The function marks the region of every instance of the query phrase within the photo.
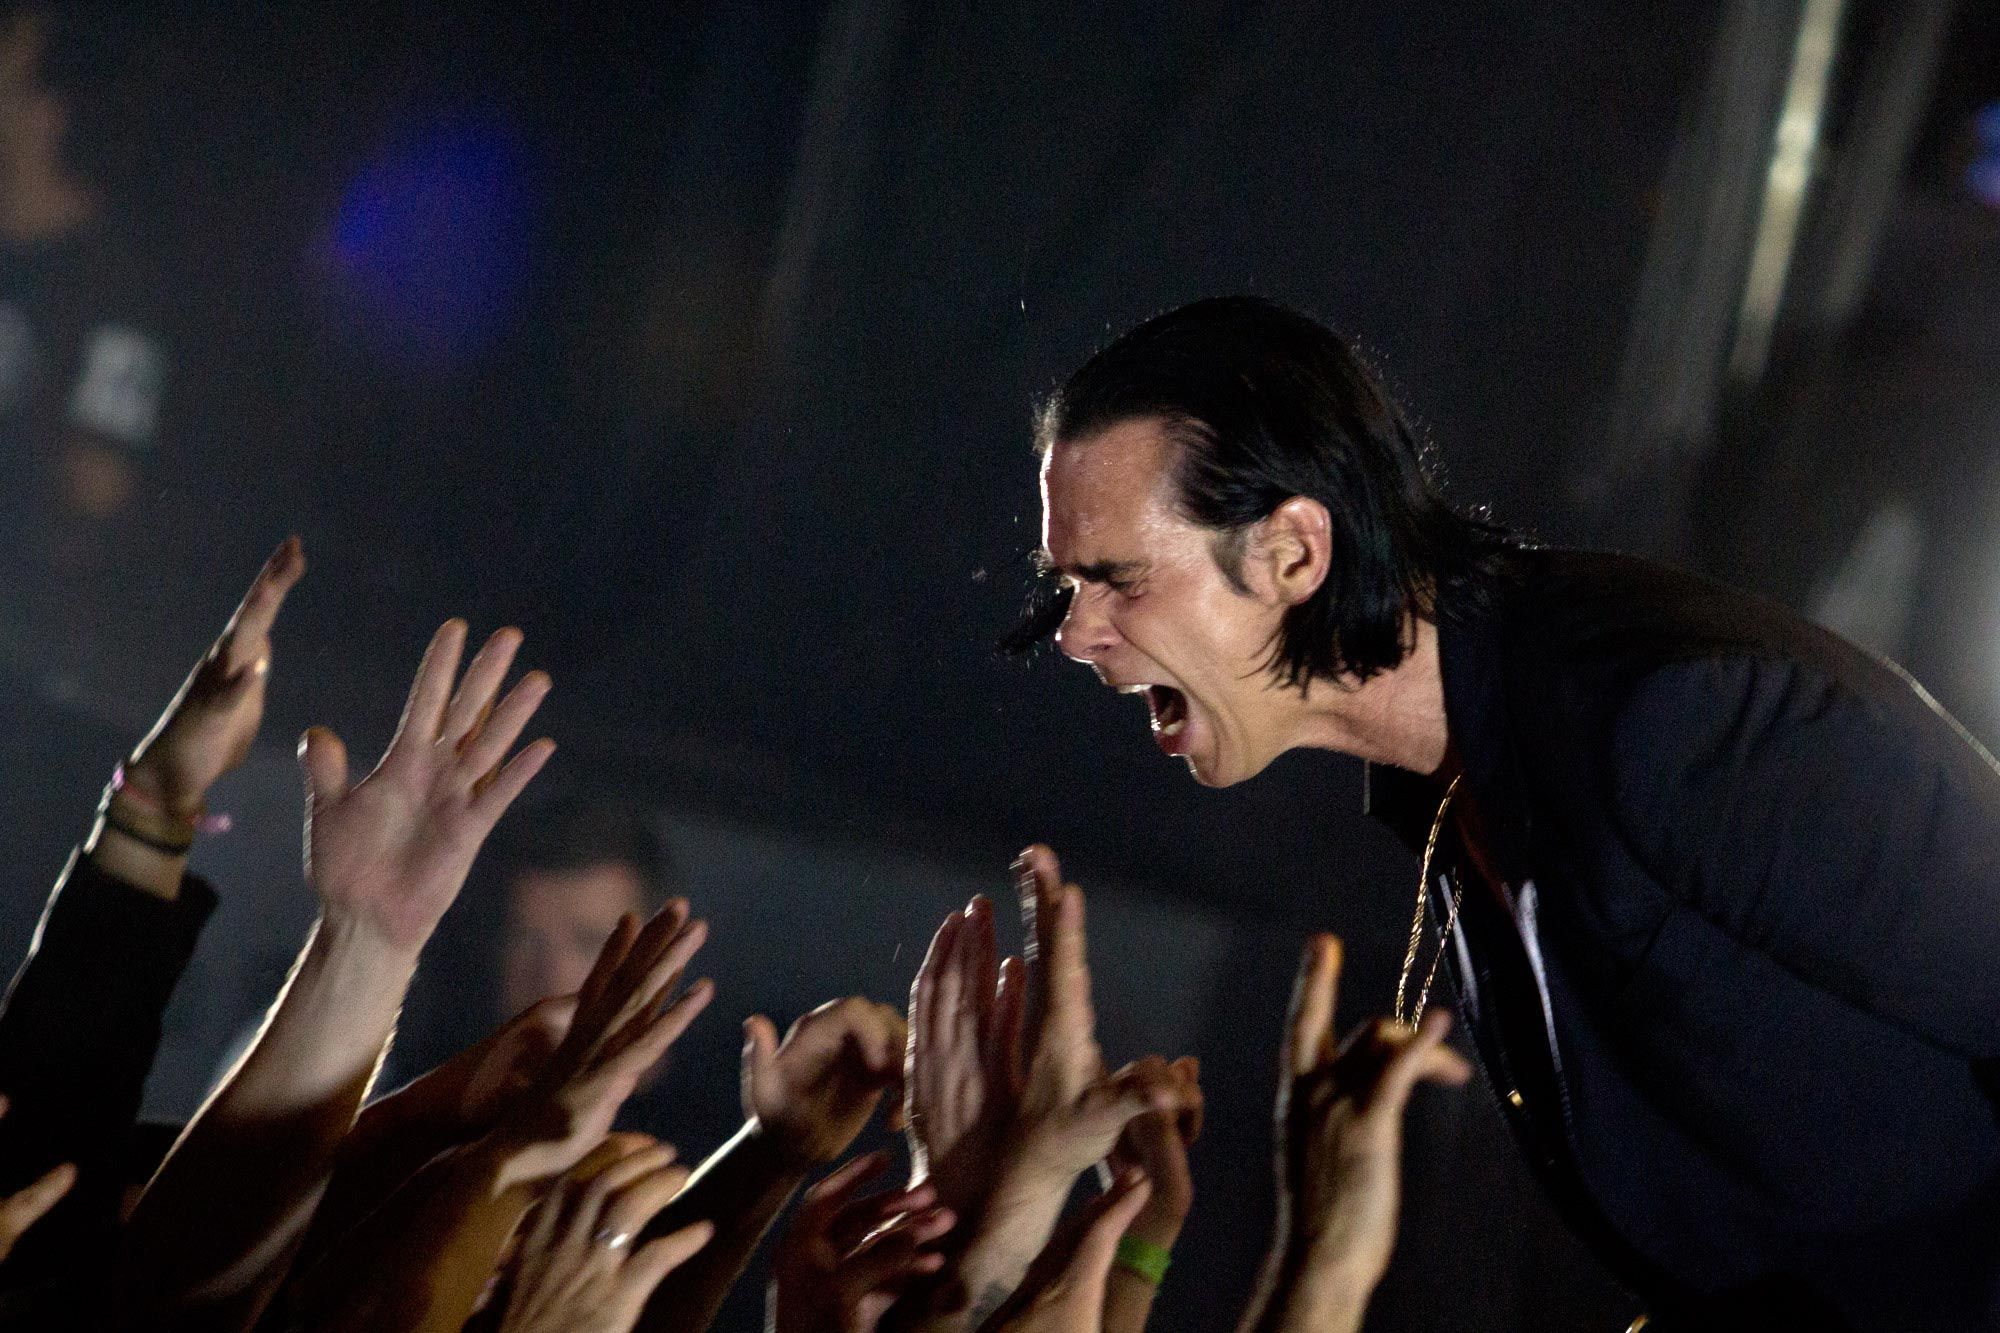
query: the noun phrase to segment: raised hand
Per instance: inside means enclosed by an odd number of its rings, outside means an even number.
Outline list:
[[[439,629],[418,669],[398,730],[376,769],[350,788],[345,747],[329,729],[313,728],[300,746],[308,786],[307,873],[330,923],[354,927],[407,954],[419,950],[459,891],[480,846],[499,818],[551,756],[555,744],[544,738],[507,757],[551,687],[547,675],[530,671],[501,699],[499,691],[522,641],[518,630],[503,629],[489,638],[452,692],[466,638],[465,622],[453,619]]]
[[[212,783],[244,761],[262,722],[271,652],[270,631],[287,594],[306,571],[302,546],[297,537],[287,538],[268,559],[227,625],[123,767],[125,787],[141,800],[184,822],[199,816]]]
[[[481,1041],[444,1063],[430,1077],[443,1077],[440,1089],[452,1095],[441,1109],[466,1130],[482,1130],[496,1122],[531,1089],[565,1039],[578,1008],[576,995],[547,997],[528,1008]]]
[[[933,1183],[940,1199],[960,1209],[983,1195],[990,1182],[999,1141],[1012,1117],[1019,1091],[1023,979],[1022,961],[1013,957],[996,964],[992,907],[984,897],[974,897],[963,913],[950,913],[938,931],[912,985],[905,1071],[905,1116],[912,1161],[912,1181]]]
[[[861,1197],[859,1190],[886,1171],[891,1161],[887,1152],[876,1152],[851,1161],[807,1191],[774,1255],[769,1321],[772,1333],[873,1333],[883,1316],[914,1280],[940,1271],[946,1259],[935,1247],[956,1221],[950,1209],[935,1207],[936,1191],[928,1184]]]
[[[1160,1060],[1158,1070],[1147,1077],[1175,1084],[1180,1107],[1178,1113],[1148,1112],[1131,1120],[1108,1160],[1115,1171],[1138,1169],[1151,1181],[1151,1195],[1131,1226],[1134,1237],[1164,1248],[1171,1248],[1192,1207],[1194,1190],[1187,1154],[1201,1132],[1204,1102],[1199,1082],[1199,1062],[1190,1056],[1168,1064]]]
[[[741,1092],[746,1114],[784,1161],[802,1169],[828,1164],[844,1153],[868,1122],[886,1092],[895,1087],[901,1075],[906,1037],[905,1020],[895,1008],[857,996],[827,1003],[798,1019],[780,1043],[773,1023],[761,1014],[746,1020]]]
[[[1118,1243],[1149,1198],[1151,1188],[1142,1173],[1135,1170],[1120,1173],[1111,1190],[1094,1202],[1071,1246],[1063,1241],[1050,1246],[1032,1267],[1018,1292],[983,1328],[998,1333],[1096,1333],[1102,1329],[1107,1279],[1117,1254]]]
[[[713,997],[713,984],[704,977],[671,1001],[688,963],[707,938],[706,922],[689,920],[688,903],[676,898],[640,929],[631,915],[622,918],[576,996],[574,1016],[560,1045],[546,1062],[533,1089],[521,1097],[494,1132],[508,1149],[507,1185],[530,1184],[568,1171],[602,1143],[623,1101]]]
[[[1017,989],[1030,1008],[1019,1043],[1003,1035],[997,1043],[1010,1054],[1017,1044],[1026,1048],[1026,1067],[1013,1077],[1013,1110],[1000,1134],[982,1195],[969,1204],[971,1235],[950,1283],[940,1293],[929,1327],[937,1330],[978,1324],[1014,1292],[1035,1256],[1043,1251],[1077,1176],[1108,1156],[1133,1118],[1149,1112],[1178,1114],[1184,1101],[1183,1084],[1167,1061],[1154,1057],[1107,1075],[1096,1038],[1081,889],[1063,882],[1054,853],[1039,845],[1026,850],[1015,866],[1031,943],[1025,986]],[[1014,1020],[996,998],[996,1025],[1004,1031]],[[949,1313],[951,1300],[970,1298],[966,1313]]]
[[[686,1184],[689,1171],[675,1164],[672,1146],[634,1138],[573,1169],[548,1192],[533,1215],[514,1262],[510,1294],[499,1326],[502,1333],[626,1333],[634,1326],[649,1297],[663,1279],[707,1244],[715,1229],[701,1220],[638,1246],[635,1239]]]
[[[1063,882],[1054,852],[1039,846],[1028,849],[1019,864],[1021,892],[1034,943],[1029,990],[1035,1006],[1028,1044],[1028,1061],[1015,1116],[1004,1149],[1026,1173],[1067,1189],[1076,1176],[1107,1156],[1130,1120],[1146,1111],[1179,1111],[1181,1091],[1163,1061],[1145,1061],[1107,1075],[1096,1037],[1084,924],[1084,902],[1081,888]]]
[[[0,1198],[0,1262],[4,1262],[24,1234],[51,1211],[76,1183],[77,1169],[73,1163],[64,1162],[54,1167],[16,1193]],[[4,1116],[9,1104],[5,1096],[0,1096],[0,1116]]]
[[[1368,1296],[1385,1273],[1394,1245],[1400,1199],[1404,1111],[1417,1082],[1463,1085],[1472,1072],[1462,1057],[1442,1044],[1449,1029],[1449,1014],[1432,1009],[1417,1032],[1385,1018],[1363,1024],[1340,1046],[1335,1045],[1335,1005],[1341,962],[1340,941],[1324,934],[1309,940],[1292,1001],[1283,1044],[1276,1116],[1276,1160],[1280,1221],[1271,1266],[1309,1280],[1294,1284],[1340,1306],[1303,1311],[1299,1292],[1274,1294],[1271,1314],[1282,1317],[1263,1326],[1290,1328],[1357,1326]]]

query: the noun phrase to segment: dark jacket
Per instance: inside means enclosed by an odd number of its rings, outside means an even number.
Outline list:
[[[1445,956],[1474,1045],[1521,1145],[1567,1218],[1658,1313],[1692,1328],[2000,1329],[2000,767],[1906,675],[1776,606],[1673,570],[1621,557],[1538,550],[1492,611],[1441,624],[1440,653],[1450,737],[1465,770],[1461,792],[1500,890],[1476,874],[1456,829],[1440,844],[1432,904],[1442,919],[1449,884],[1463,886],[1462,919]],[[1419,849],[1441,795],[1434,783],[1380,767],[1370,771],[1370,806]]]
[[[113,878],[81,855],[73,857],[50,898],[29,953],[0,1008],[0,1089],[11,1105],[0,1125],[0,1192],[13,1192],[62,1161],[77,1163],[79,1179],[68,1196],[24,1237],[7,1266],[8,1285],[46,1280],[72,1261],[102,1262],[131,1173],[135,1127],[167,1004],[217,900],[210,886],[190,874],[176,900],[167,902]]]

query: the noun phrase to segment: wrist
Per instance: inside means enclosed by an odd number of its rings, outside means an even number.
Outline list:
[[[323,907],[316,925],[311,950],[321,972],[345,987],[358,987],[371,994],[394,995],[398,1009],[416,972],[420,949],[400,945],[367,922],[350,914]]]
[[[197,825],[206,811],[206,789],[182,790],[142,756],[122,764],[115,772],[112,782],[113,793],[126,797],[141,807],[189,825]]]
[[[99,817],[84,844],[84,853],[99,870],[116,880],[157,898],[172,902],[179,897],[187,866],[187,853],[168,852],[135,838]]]
[[[1150,1208],[1141,1212],[1128,1227],[1126,1234],[1151,1245],[1167,1250],[1172,1249],[1185,1224],[1186,1210],[1180,1209],[1164,1210],[1155,1214]]]
[[[1313,1242],[1288,1246],[1276,1261],[1292,1306],[1314,1312],[1313,1324],[1329,1322],[1337,1315],[1353,1314],[1357,1318],[1383,1275],[1380,1266],[1359,1261],[1348,1249]]]
[[[424,937],[413,941],[360,913],[322,899],[319,934],[324,946],[341,954],[378,960],[383,967],[406,969],[413,974],[425,941]]]

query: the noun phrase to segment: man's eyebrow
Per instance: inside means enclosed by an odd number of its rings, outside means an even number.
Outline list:
[[[1031,557],[1038,573],[1044,576],[1066,576],[1082,582],[1101,583],[1127,580],[1144,570],[1143,562],[1106,560],[1066,566],[1058,566],[1045,548],[1038,548]]]

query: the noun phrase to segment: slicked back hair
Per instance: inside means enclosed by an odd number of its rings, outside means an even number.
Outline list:
[[[1088,440],[1126,421],[1157,418],[1180,451],[1174,481],[1181,515],[1216,534],[1215,553],[1225,574],[1238,581],[1247,530],[1297,495],[1323,504],[1331,519],[1330,569],[1322,587],[1284,615],[1268,667],[1283,684],[1300,687],[1317,678],[1366,678],[1397,665],[1409,649],[1415,618],[1448,619],[1484,608],[1506,580],[1520,539],[1482,516],[1454,509],[1439,489],[1429,452],[1377,375],[1343,337],[1307,316],[1259,297],[1235,296],[1202,300],[1157,316],[1122,335],[1089,358],[1038,411],[1036,450]],[[1023,652],[1058,628],[1070,598],[1061,592],[1030,611],[1002,647]]]

